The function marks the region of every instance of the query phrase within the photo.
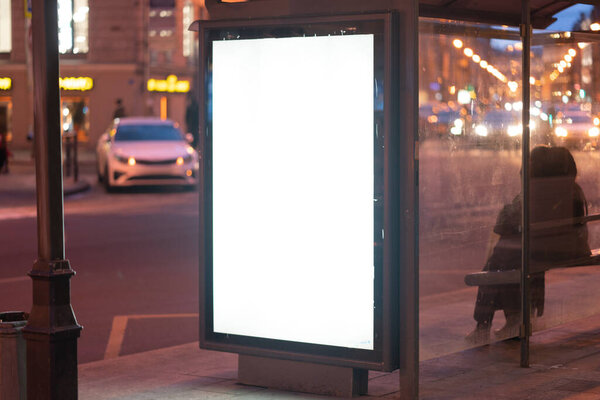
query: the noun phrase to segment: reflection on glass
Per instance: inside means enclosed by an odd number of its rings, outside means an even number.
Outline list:
[[[600,7],[576,8],[557,16],[559,25],[551,27],[563,31],[535,30],[532,39],[530,77],[531,103],[522,104],[522,47],[517,29],[428,19],[420,19],[419,138],[420,251],[421,357],[427,359],[518,334],[514,322],[520,319],[520,248],[521,178],[523,111],[528,109],[532,169],[530,179],[530,250],[532,321],[534,331],[600,312],[600,307],[595,300],[600,282],[600,266],[594,266],[600,243],[600,224],[594,222],[600,213],[600,103],[596,94],[600,91],[600,45],[593,36],[579,31],[600,29]],[[483,285],[469,280],[472,275],[491,276],[490,272],[499,272],[500,280]],[[483,333],[469,336],[478,322]]]
[[[581,188],[575,181],[577,170],[574,159],[567,148],[538,146],[532,150],[530,157],[530,212],[531,230],[530,255],[531,259],[530,302],[532,317],[540,317],[544,314],[545,291],[545,270],[556,263],[586,257],[590,255],[586,222],[574,219],[585,216],[587,207],[585,197]],[[498,339],[518,336],[519,332],[521,301],[520,294],[519,273],[498,275],[497,284],[481,285],[478,291],[474,314],[477,325],[475,330],[466,338],[473,343],[480,343],[488,340],[495,311],[503,311],[506,319],[506,325],[494,333]],[[483,271],[498,272],[517,272],[521,263],[522,251],[522,231],[521,227],[522,195],[518,194],[511,203],[504,206],[497,219],[493,232],[500,236]]]
[[[494,229],[496,218],[504,204],[509,204],[520,190],[520,178],[522,119],[520,53],[514,46],[519,37],[517,31],[502,31],[485,25],[471,30],[466,25],[422,19],[420,23],[419,135],[420,143],[419,165],[420,227],[420,359],[436,357],[477,345],[465,337],[474,329],[473,309],[478,287],[465,286],[464,275],[481,271],[494,248]],[[496,319],[490,329],[500,329],[504,323],[504,316]],[[496,37],[515,37],[510,46]],[[497,339],[493,334],[483,342]]]

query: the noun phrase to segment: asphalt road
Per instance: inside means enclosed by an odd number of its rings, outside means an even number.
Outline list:
[[[107,194],[94,184],[91,191],[68,198],[65,203],[65,231],[66,255],[77,275],[72,279],[72,303],[78,322],[84,327],[79,343],[79,363],[191,342],[198,340],[198,192],[149,190]],[[0,205],[0,302],[2,310],[29,310],[31,306],[31,283],[26,274],[31,268],[37,252],[36,224],[32,193],[24,187],[16,189],[11,197],[6,188],[0,192],[9,202]],[[14,167],[14,174],[24,173],[22,179],[29,179],[26,173]]]

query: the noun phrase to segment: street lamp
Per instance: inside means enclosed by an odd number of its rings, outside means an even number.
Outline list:
[[[77,398],[77,342],[81,329],[76,320],[70,302],[70,278],[75,274],[65,256],[64,238],[63,189],[61,155],[61,128],[58,49],[58,27],[57,0],[33,0],[32,26],[34,93],[34,113],[37,208],[38,222],[37,230],[38,242],[38,257],[30,273],[33,285],[33,304],[27,324],[23,331],[27,344],[27,390],[29,399],[71,400]]]

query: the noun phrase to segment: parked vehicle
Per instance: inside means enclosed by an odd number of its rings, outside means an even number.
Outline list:
[[[197,180],[199,164],[197,152],[189,144],[181,132],[172,121],[146,117],[116,118],[104,134],[100,137],[96,149],[98,178],[104,185],[107,191],[119,186],[156,185],[180,185],[191,186],[196,184]]]

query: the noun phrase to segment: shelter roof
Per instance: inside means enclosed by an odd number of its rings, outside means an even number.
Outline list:
[[[427,17],[468,21],[493,24],[517,26],[521,23],[521,16],[522,0],[419,0],[419,16]],[[534,28],[545,28],[556,20],[552,16],[566,8],[576,4],[585,4],[600,5],[600,0],[585,0],[581,1],[565,0],[530,0],[531,14],[531,22]]]

